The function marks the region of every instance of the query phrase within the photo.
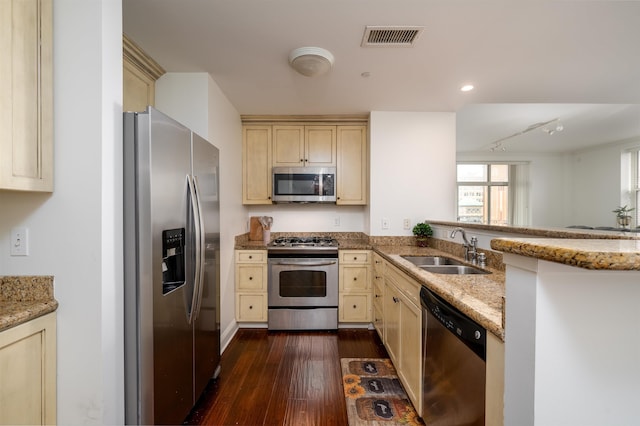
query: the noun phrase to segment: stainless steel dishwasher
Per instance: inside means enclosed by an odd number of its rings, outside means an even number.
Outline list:
[[[420,293],[423,312],[423,409],[422,418],[428,426],[472,426],[485,424],[486,330],[443,299],[423,286]]]

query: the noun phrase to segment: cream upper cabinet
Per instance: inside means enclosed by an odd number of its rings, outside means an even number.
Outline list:
[[[27,191],[53,192],[53,83],[52,60],[52,0],[1,0],[0,5],[0,85],[0,189]]]
[[[323,167],[336,166],[336,126],[321,125],[315,126],[293,125],[273,125],[273,167]]]
[[[243,175],[243,204],[271,204],[272,184],[272,126],[266,125],[245,125],[243,128],[243,151],[242,149],[243,161],[242,167]]]
[[[56,424],[56,313],[53,312],[0,332],[0,424],[5,425],[12,424],[49,425]]]
[[[123,110],[136,112],[145,111],[147,106],[155,106],[155,81],[166,72],[165,70],[129,38],[123,34]]]
[[[337,186],[337,204],[350,205],[367,205],[368,177],[368,162],[367,135],[366,126],[362,125],[357,126],[338,126],[337,131],[337,174],[336,178]]]

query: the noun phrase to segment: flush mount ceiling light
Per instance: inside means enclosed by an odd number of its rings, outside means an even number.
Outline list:
[[[473,90],[474,90],[474,86],[471,84],[466,84],[460,87],[460,91],[465,92],[469,92]]]
[[[302,47],[292,50],[289,56],[289,64],[298,72],[303,75],[311,77],[323,74],[330,70],[334,62],[333,54],[325,49],[314,47]]]

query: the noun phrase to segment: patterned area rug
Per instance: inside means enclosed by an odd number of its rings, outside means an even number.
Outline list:
[[[414,409],[403,388],[389,359],[343,358],[341,363],[349,426],[424,425]]]

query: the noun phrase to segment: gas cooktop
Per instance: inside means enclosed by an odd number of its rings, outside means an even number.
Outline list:
[[[312,236],[310,237],[280,237],[273,240],[268,244],[268,248],[289,248],[293,249],[300,248],[333,249],[336,249],[339,245],[336,239],[323,236]]]

